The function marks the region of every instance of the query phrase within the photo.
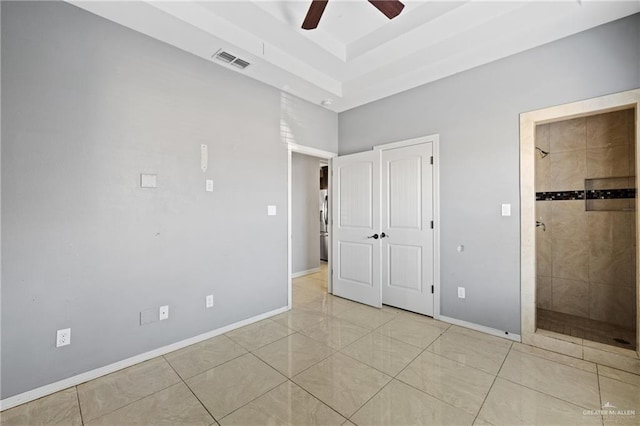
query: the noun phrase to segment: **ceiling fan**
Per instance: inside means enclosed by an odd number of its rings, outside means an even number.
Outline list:
[[[304,21],[302,25],[303,29],[308,30],[317,28],[319,22],[329,0],[312,0],[312,2],[307,13]],[[405,5],[398,0],[367,0],[388,18],[392,19],[401,13]]]

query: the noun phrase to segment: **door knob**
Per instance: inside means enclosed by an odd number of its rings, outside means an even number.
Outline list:
[[[389,238],[389,235],[384,233],[383,231],[380,235],[380,238]]]
[[[377,234],[375,234],[371,236],[366,237],[369,238],[378,239],[379,237],[379,235]]]

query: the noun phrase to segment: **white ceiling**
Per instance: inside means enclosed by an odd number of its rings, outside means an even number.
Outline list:
[[[330,98],[330,110],[340,112],[537,46],[538,46],[640,11],[640,0],[624,1],[565,0],[553,1],[453,1],[407,0],[401,14],[391,21],[365,0],[330,0],[317,29],[307,31],[300,28],[311,0],[267,1],[70,1],[77,6],[150,36],[317,104]],[[252,63],[241,71],[212,57],[220,48]]]

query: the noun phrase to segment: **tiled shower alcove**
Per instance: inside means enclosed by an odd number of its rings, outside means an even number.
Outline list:
[[[539,225],[536,229],[536,288],[537,328],[633,350],[636,346],[636,247],[635,178],[635,112],[632,108],[538,125],[535,130],[535,162],[536,220]]]

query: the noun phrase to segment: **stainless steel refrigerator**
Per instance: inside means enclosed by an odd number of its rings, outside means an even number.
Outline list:
[[[326,261],[328,260],[328,219],[329,215],[328,194],[328,190],[324,189],[320,191],[320,259]]]

